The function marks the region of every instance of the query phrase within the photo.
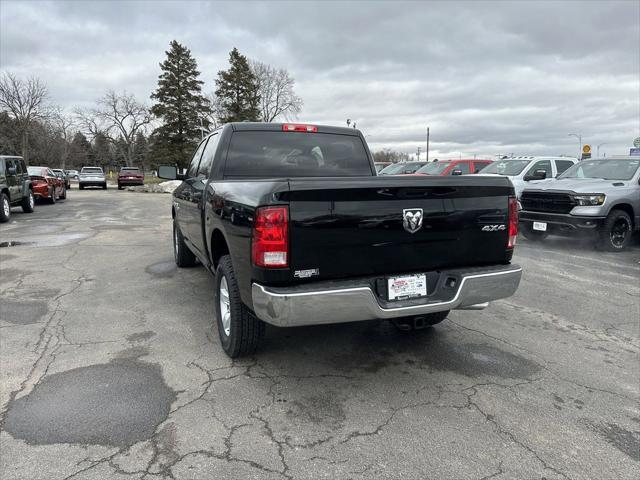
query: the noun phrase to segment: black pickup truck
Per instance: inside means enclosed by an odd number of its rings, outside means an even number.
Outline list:
[[[219,336],[225,352],[232,358],[254,352],[264,334],[264,322],[282,327],[381,319],[391,319],[400,329],[409,330],[429,326],[444,320],[451,309],[480,309],[490,301],[511,296],[520,284],[521,268],[510,263],[518,228],[517,202],[512,184],[506,177],[459,176],[455,177],[377,176],[372,156],[361,133],[355,129],[293,124],[231,123],[220,128],[201,141],[185,174],[170,166],[159,167],[160,178],[184,180],[174,192],[172,206],[174,253],[178,267],[193,266],[198,259],[215,277],[215,306]]]

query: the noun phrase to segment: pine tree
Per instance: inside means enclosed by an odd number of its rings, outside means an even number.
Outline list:
[[[176,164],[180,167],[186,167],[201,136],[200,126],[207,128],[209,123],[206,117],[210,110],[209,102],[201,92],[202,81],[198,79],[200,73],[197,69],[197,62],[192,56],[189,49],[174,40],[170,44],[170,49],[166,52],[167,58],[160,66],[162,71],[159,76],[158,87],[150,97],[158,102],[151,109],[152,114],[163,120],[163,125],[159,127],[153,132],[155,140],[151,154],[154,163],[167,163]]]
[[[216,96],[220,103],[221,111],[219,119],[221,123],[248,121],[260,121],[258,84],[257,79],[250,67],[247,58],[235,48],[230,53],[230,68],[225,71],[219,71],[216,81]]]
[[[135,157],[134,164],[143,168],[145,167],[148,151],[148,141],[142,132],[138,132],[136,135],[134,147]]]

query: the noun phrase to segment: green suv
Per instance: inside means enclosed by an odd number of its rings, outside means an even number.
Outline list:
[[[7,222],[10,218],[12,206],[21,206],[25,213],[30,213],[34,211],[35,201],[31,183],[24,160],[18,156],[0,156],[0,222]]]

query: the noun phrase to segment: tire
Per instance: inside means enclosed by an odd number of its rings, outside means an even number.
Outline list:
[[[598,232],[599,236],[597,245],[601,250],[613,252],[619,252],[625,250],[631,241],[633,233],[633,225],[632,220],[629,214],[622,210],[612,210],[607,217],[604,223]]]
[[[49,203],[54,204],[56,203],[55,188],[56,187],[53,187],[50,192],[50,195],[48,199]]]
[[[84,188],[84,186],[80,184],[79,185],[79,190],[83,190]]]
[[[241,301],[239,289],[233,268],[230,255],[226,255],[220,258],[215,280],[215,308],[219,338],[223,349],[229,357],[236,358],[254,353],[264,339],[265,324],[254,315]]]
[[[532,226],[527,224],[521,224],[521,230],[523,235],[527,240],[534,241],[542,241],[547,238],[549,234],[545,232],[533,230]]]
[[[63,200],[66,200],[67,196],[66,187],[63,188],[63,193],[61,194],[59,198]]]
[[[193,267],[196,263],[196,255],[189,249],[184,241],[184,238],[176,221],[174,219],[173,226],[173,241],[175,262],[178,267],[183,268]]]
[[[107,189],[107,184],[105,184],[107,183],[103,184],[102,189],[105,190]]]
[[[119,189],[117,190],[122,190],[123,188],[119,183],[117,187]]]
[[[406,332],[412,332],[431,327],[445,320],[450,312],[448,309],[447,311],[436,312],[428,314],[408,317],[403,317],[393,320],[392,323],[400,330]]]
[[[10,202],[8,196],[4,193],[0,193],[0,223],[4,223],[9,221],[11,214],[11,210],[10,212],[11,207]]]
[[[31,213],[34,211],[35,203],[35,198],[31,189],[29,189],[29,192],[27,196],[22,198],[21,207],[24,213]]]

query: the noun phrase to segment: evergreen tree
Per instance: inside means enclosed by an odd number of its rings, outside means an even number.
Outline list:
[[[94,160],[89,158],[89,155],[91,146],[85,135],[78,131],[73,138],[69,150],[69,154],[70,164],[77,168],[81,168],[88,165],[95,165]]]
[[[102,166],[104,167],[113,163],[115,163],[115,159],[112,150],[109,139],[102,133],[98,133],[94,138],[91,147],[91,157],[95,165]]]
[[[147,139],[142,132],[138,132],[135,139],[134,150],[135,158],[134,162],[136,166],[143,168],[146,164],[147,157],[149,145]]]
[[[159,76],[158,87],[150,97],[158,102],[151,109],[152,114],[161,119],[164,123],[154,131],[154,141],[151,155],[154,163],[176,163],[181,167],[186,167],[201,136],[200,126],[208,127],[209,123],[206,117],[210,110],[209,101],[201,92],[202,81],[198,79],[200,73],[197,69],[197,64],[189,49],[174,40],[170,44],[170,49],[166,52],[167,58],[160,66],[162,71]]]
[[[219,71],[216,81],[216,96],[220,103],[221,110],[219,119],[221,123],[248,121],[259,121],[260,117],[258,85],[257,79],[250,67],[247,58],[235,48],[230,53],[230,68],[225,71]]]

